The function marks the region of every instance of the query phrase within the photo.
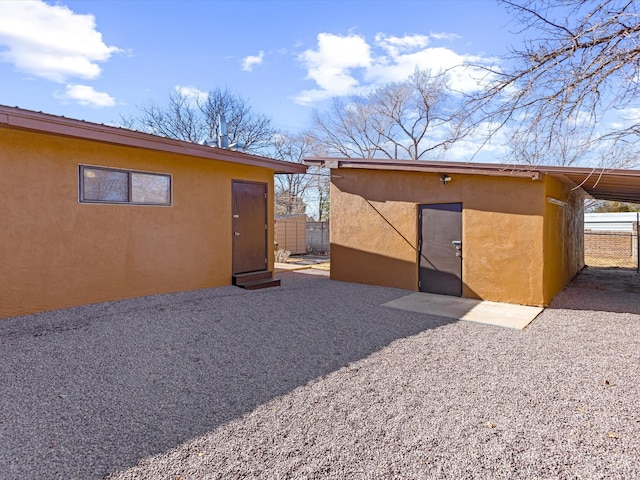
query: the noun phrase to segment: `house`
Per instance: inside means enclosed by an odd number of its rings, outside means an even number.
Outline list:
[[[530,167],[496,164],[332,158],[307,158],[305,164],[330,168],[331,279],[393,287],[409,290],[544,307],[584,267],[583,202],[584,197],[630,201],[640,199],[640,171],[596,171],[592,169],[553,167]]]
[[[148,134],[0,105],[0,318],[72,306],[154,294],[199,289],[239,283],[245,272],[260,272],[257,277],[271,277],[273,269],[274,216],[273,203],[275,173],[304,173],[307,167],[234,151],[164,138]]]

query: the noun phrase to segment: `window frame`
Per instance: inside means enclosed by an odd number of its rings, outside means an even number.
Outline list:
[[[79,175],[78,190],[78,199],[79,203],[94,204],[130,205],[141,206],[150,206],[169,207],[173,206],[173,174],[156,172],[99,166],[83,164],[79,164],[78,175]],[[102,200],[85,199],[85,177],[84,173],[86,169],[95,170],[101,170],[111,172],[125,173],[127,176],[127,201]],[[168,178],[169,183],[168,202],[157,203],[153,202],[133,202],[133,182],[132,178],[133,174],[149,175]]]

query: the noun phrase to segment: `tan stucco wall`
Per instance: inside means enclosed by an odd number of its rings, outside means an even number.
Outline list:
[[[547,301],[544,286],[544,247],[545,182],[523,178],[452,174],[452,182],[445,186],[440,182],[438,174],[341,168],[332,170],[331,201],[331,233],[332,279],[418,290],[417,252],[418,232],[417,204],[463,202],[463,256],[463,296],[505,302],[532,305],[545,305]]]
[[[0,318],[10,316],[77,305],[153,294],[197,289],[231,284],[231,179],[263,182],[269,185],[269,199],[273,198],[273,170],[222,162],[29,132],[0,128],[0,275]],[[78,199],[78,164],[84,164],[172,174],[173,207],[94,204],[79,204]],[[273,206],[269,200],[267,246],[273,244]],[[269,267],[273,268],[273,249],[267,247]]]
[[[551,198],[563,202],[563,206],[547,201],[545,206],[544,225],[544,266],[545,304],[549,304],[555,295],[564,288],[584,266],[584,199],[569,187],[564,185],[547,175],[544,180],[545,184],[545,199]]]

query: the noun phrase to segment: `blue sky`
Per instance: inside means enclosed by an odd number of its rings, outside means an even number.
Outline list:
[[[102,123],[115,123],[123,116],[139,115],[137,107],[151,101],[164,104],[174,88],[196,96],[215,88],[227,88],[246,99],[255,112],[271,117],[276,127],[293,133],[307,126],[312,108],[321,108],[328,98],[351,94],[359,89],[390,81],[404,80],[416,67],[438,69],[470,58],[490,64],[521,40],[513,33],[517,28],[504,8],[493,0],[306,1],[302,0],[258,1],[84,0],[80,1],[0,0],[0,104],[13,106]],[[461,88],[474,88],[468,77],[457,78]]]

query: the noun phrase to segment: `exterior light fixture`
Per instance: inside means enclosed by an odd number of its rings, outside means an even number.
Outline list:
[[[440,178],[441,182],[445,185],[446,185],[453,179],[448,175],[442,175]]]

